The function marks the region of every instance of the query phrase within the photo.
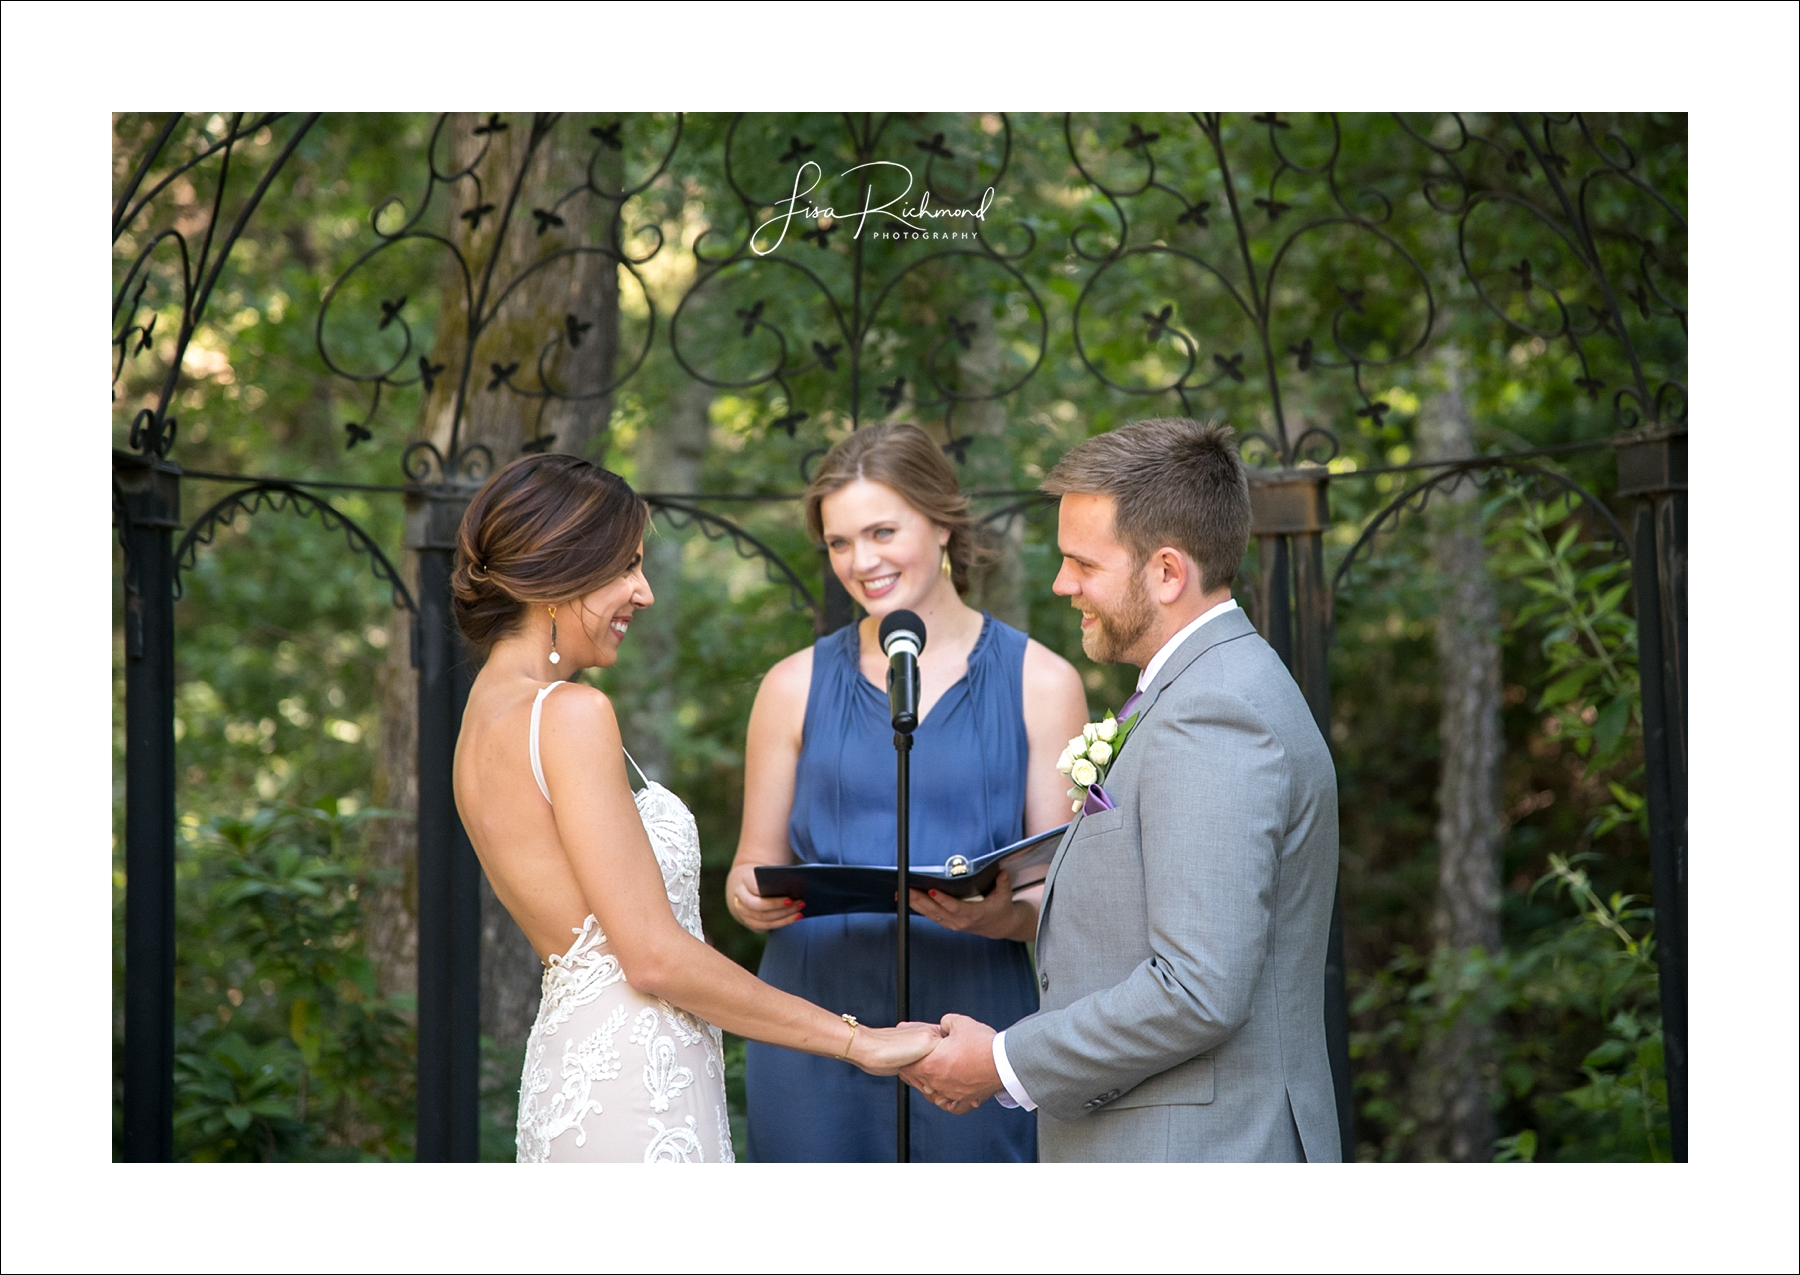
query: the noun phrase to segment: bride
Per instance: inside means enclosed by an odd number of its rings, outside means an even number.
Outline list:
[[[872,1029],[769,986],[705,944],[697,905],[701,858],[693,816],[676,796],[637,771],[624,747],[613,706],[600,690],[562,681],[582,668],[612,666],[635,612],[654,601],[641,564],[648,508],[619,476],[568,455],[522,457],[495,474],[475,496],[461,523],[452,585],[457,624],[484,661],[469,695],[455,755],[455,795],[459,813],[493,889],[545,963],[540,1010],[528,1040],[520,1091],[517,1144],[519,1161],[731,1161],[720,1029],[889,1075],[930,1052],[940,1032],[927,1024]]]

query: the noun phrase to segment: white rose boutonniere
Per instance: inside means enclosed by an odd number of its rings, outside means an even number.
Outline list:
[[[1114,808],[1101,783],[1110,765],[1115,759],[1136,719],[1136,715],[1122,723],[1110,711],[1101,721],[1086,723],[1081,734],[1071,739],[1057,760],[1057,769],[1076,785],[1069,790],[1072,813]]]

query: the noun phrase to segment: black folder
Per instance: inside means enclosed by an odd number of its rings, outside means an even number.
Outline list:
[[[796,864],[755,868],[758,891],[765,897],[786,897],[805,901],[805,917],[859,913],[895,913],[898,868],[847,864]],[[1004,865],[1012,876],[1012,889],[1022,889],[1043,880],[1060,839],[1067,828],[1065,824],[973,858],[955,854],[938,866],[912,862],[907,878],[912,889],[940,891],[964,900],[986,895]]]

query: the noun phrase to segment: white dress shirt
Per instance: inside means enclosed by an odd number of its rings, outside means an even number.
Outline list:
[[[1141,672],[1136,686],[1139,692],[1146,692],[1169,658],[1192,634],[1209,621],[1239,607],[1235,599],[1228,598],[1200,615],[1170,638],[1151,658]],[[1007,1060],[1004,1043],[1005,1031],[996,1034],[992,1043],[993,1060],[1004,1087],[995,1099],[1002,1107],[1035,1110],[1036,1104],[1029,1096]]]

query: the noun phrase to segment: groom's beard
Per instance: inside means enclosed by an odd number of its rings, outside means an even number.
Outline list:
[[[1088,658],[1098,663],[1122,662],[1154,624],[1156,616],[1154,605],[1140,575],[1134,575],[1130,591],[1115,611],[1105,611],[1090,603],[1090,612],[1096,622],[1082,633],[1082,647]]]

